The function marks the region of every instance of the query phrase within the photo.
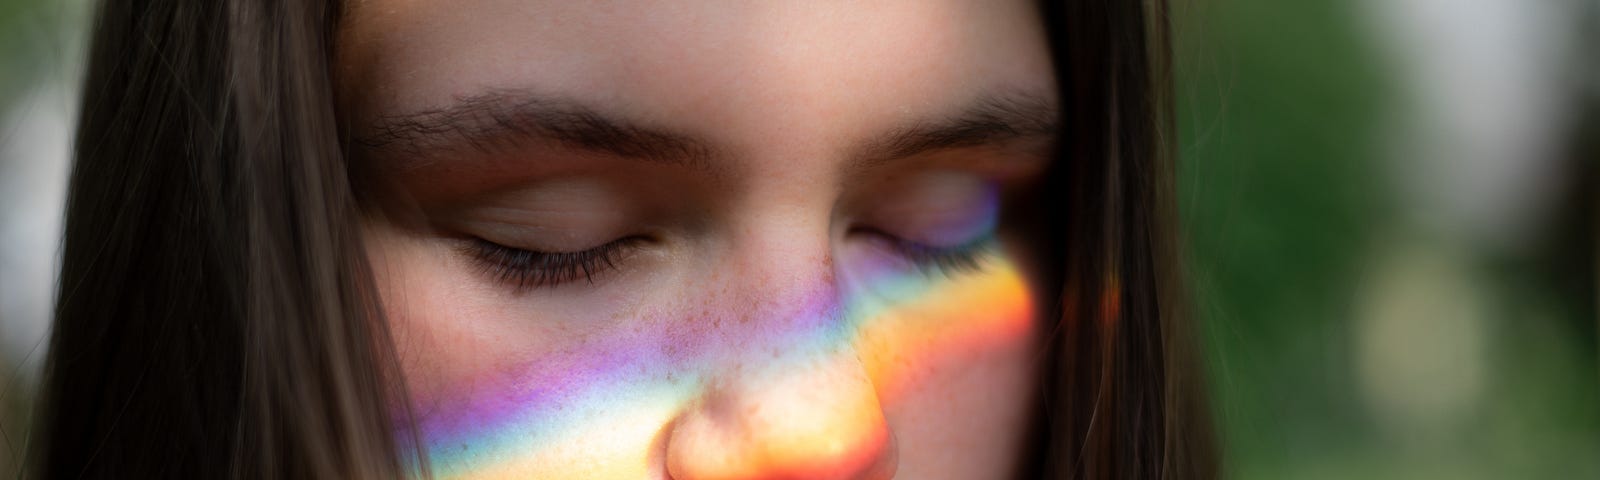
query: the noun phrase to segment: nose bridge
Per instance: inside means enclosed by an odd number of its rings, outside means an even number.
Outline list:
[[[788,202],[766,209],[751,209],[758,212],[742,222],[733,238],[732,258],[724,270],[725,288],[733,294],[729,314],[737,315],[744,323],[755,324],[759,339],[794,340],[796,336],[810,337],[823,336],[843,328],[842,293],[835,272],[829,209],[822,205],[807,205],[801,202]]]

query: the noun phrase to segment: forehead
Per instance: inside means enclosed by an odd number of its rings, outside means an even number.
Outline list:
[[[782,140],[817,142],[935,114],[995,91],[1021,91],[1048,97],[1054,95],[1043,30],[1032,3],[1020,0],[758,1],[655,1],[421,0],[357,0],[350,3],[338,38],[338,66],[344,109],[361,119],[438,107],[466,96],[511,89],[578,99],[736,144]]]

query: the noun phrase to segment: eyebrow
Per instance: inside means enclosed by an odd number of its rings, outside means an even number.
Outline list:
[[[356,143],[373,151],[384,152],[396,151],[417,156],[455,152],[465,149],[490,152],[517,146],[526,141],[540,139],[558,142],[575,148],[623,157],[708,169],[713,151],[706,143],[688,136],[623,120],[580,103],[556,97],[525,94],[507,91],[493,91],[459,99],[447,107],[405,114],[382,117],[372,125],[367,135],[355,139]]]
[[[447,107],[379,118],[356,143],[374,152],[398,152],[420,157],[469,149],[485,152],[500,151],[533,140],[554,141],[574,148],[621,157],[683,166],[706,171],[714,170],[715,149],[703,139],[643,124],[568,99],[503,90],[459,98]],[[1008,91],[979,97],[953,116],[910,123],[873,138],[858,147],[852,157],[863,167],[935,151],[997,144],[1024,138],[1052,138],[1058,133],[1058,111],[1054,103],[1039,95]]]
[[[932,151],[997,144],[1013,140],[1032,138],[1053,138],[1058,134],[1059,116],[1057,107],[1043,96],[1012,92],[987,95],[971,103],[957,115],[937,120],[915,123],[895,130],[868,143],[859,156],[866,165],[878,164],[889,160],[914,156]]]

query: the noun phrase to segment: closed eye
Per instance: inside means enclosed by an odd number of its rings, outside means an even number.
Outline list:
[[[580,279],[592,284],[595,276],[608,270],[615,269],[620,258],[644,241],[644,237],[631,236],[621,238],[590,249],[572,252],[546,252],[510,247],[479,238],[473,238],[461,247],[462,251],[477,262],[484,275],[504,285],[508,285],[520,293],[539,288],[552,287],[576,281]]]
[[[909,261],[923,274],[929,276],[938,275],[953,276],[970,273],[982,272],[984,261],[993,253],[995,242],[993,233],[985,234],[964,243],[953,246],[936,246],[912,240],[874,228],[862,227],[855,229],[856,233],[868,235]]]

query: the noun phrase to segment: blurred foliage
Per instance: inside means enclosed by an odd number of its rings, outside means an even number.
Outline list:
[[[1362,255],[1373,241],[1373,228],[1387,217],[1375,162],[1375,122],[1382,96],[1389,93],[1370,48],[1351,32],[1352,14],[1345,3],[1324,1],[1223,0],[1178,13],[1179,115],[1182,160],[1179,175],[1180,200],[1192,256],[1197,308],[1206,324],[1216,396],[1228,451],[1247,458],[1232,458],[1235,468],[1267,461],[1294,462],[1298,452],[1321,452],[1354,435],[1360,414],[1346,399],[1354,386],[1349,372],[1336,366],[1350,364],[1346,321],[1350,316]]]
[[[1591,242],[1551,241],[1532,256],[1462,250],[1450,241],[1412,232],[1394,209],[1399,200],[1385,162],[1384,128],[1400,90],[1379,50],[1363,32],[1356,1],[1193,0],[1177,2],[1174,15],[1181,150],[1179,192],[1197,314],[1203,325],[1212,395],[1229,478],[1600,478],[1600,420],[1597,416],[1593,292]],[[1371,396],[1373,368],[1362,370],[1364,304],[1385,264],[1436,256],[1447,266],[1448,287],[1414,286],[1437,297],[1412,299],[1423,314],[1454,311],[1428,302],[1482,305],[1484,349],[1470,350],[1485,367],[1482,389],[1468,391],[1465,410],[1440,426],[1398,420]],[[1434,337],[1426,331],[1412,339],[1422,362]],[[1412,369],[1405,359],[1375,371]],[[1449,376],[1457,373],[1422,371],[1426,375]]]
[[[20,94],[44,80],[72,81],[76,79],[59,78],[67,75],[65,69],[80,62],[80,57],[83,39],[79,37],[87,30],[82,23],[85,16],[86,2],[82,0],[0,0],[0,112],[10,106]]]

